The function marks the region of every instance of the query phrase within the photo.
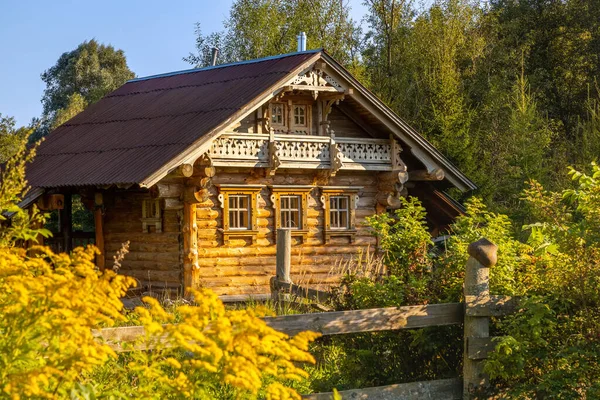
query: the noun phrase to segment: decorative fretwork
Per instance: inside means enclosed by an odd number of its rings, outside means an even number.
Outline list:
[[[334,88],[338,91],[343,92],[344,90],[340,83],[326,73],[321,70],[315,69],[300,75],[292,81],[291,85],[304,85],[312,87],[330,87]]]
[[[295,139],[290,140],[287,136],[279,139],[276,143],[277,154],[280,160],[282,160],[297,162],[306,162],[321,163],[326,162],[329,158],[329,138],[305,138],[301,140]]]
[[[360,163],[377,163],[384,164],[391,163],[391,151],[389,143],[361,143],[345,142],[339,143],[337,145],[340,152],[343,156],[343,160]]]
[[[257,160],[264,160],[267,156],[267,149],[268,137],[264,138],[257,137],[257,135],[251,134],[249,135],[223,136],[214,141],[209,155],[214,159],[225,158],[230,159]]]
[[[225,134],[215,139],[208,154],[214,165],[218,167],[227,166],[247,166],[268,168],[270,173],[274,174],[276,170],[284,168],[300,168],[329,169],[334,175],[336,171],[345,169],[385,171],[405,170],[405,166],[399,156],[401,149],[394,141],[383,139],[289,135],[278,135],[274,133],[269,134]]]

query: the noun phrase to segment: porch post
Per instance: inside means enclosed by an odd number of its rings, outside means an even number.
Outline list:
[[[72,193],[64,193],[64,208],[60,212],[60,229],[61,235],[63,239],[63,251],[67,253],[72,250]]]

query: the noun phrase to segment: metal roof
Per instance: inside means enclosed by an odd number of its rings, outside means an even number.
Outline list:
[[[309,51],[243,62],[136,79],[128,82],[50,133],[38,148],[37,156],[27,168],[27,177],[30,185],[35,187],[86,186],[139,183],[185,150],[204,135],[228,119],[266,90],[290,74],[293,70],[313,56],[317,51]]]
[[[219,129],[223,129],[269,90],[273,90],[312,59],[316,60],[320,57],[355,88],[365,104],[374,105],[374,113],[379,115],[399,138],[410,146],[414,154],[426,164],[435,163],[443,168],[449,181],[463,191],[476,188],[475,184],[419,134],[399,117],[322,49],[313,50],[197,69],[193,69],[134,79],[108,95],[50,133],[38,149],[36,158],[27,168],[27,176],[30,186],[37,187],[128,185],[150,186],[191,153],[202,150]]]

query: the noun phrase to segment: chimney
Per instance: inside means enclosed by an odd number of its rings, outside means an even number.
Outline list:
[[[297,52],[306,51],[306,42],[307,40],[305,32],[300,32],[300,33],[297,37],[298,43],[298,47]]]
[[[211,66],[215,66],[217,63],[217,61],[219,50],[217,47],[213,47],[212,50],[211,62]]]

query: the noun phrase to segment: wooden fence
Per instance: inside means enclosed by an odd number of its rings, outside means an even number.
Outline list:
[[[327,335],[407,329],[464,324],[463,376],[449,379],[408,383],[344,391],[340,392],[343,398],[377,400],[400,399],[437,399],[441,400],[470,399],[476,390],[487,385],[487,378],[483,371],[483,362],[493,348],[493,338],[489,336],[489,316],[500,316],[512,312],[515,307],[515,300],[505,296],[490,296],[489,291],[489,268],[495,264],[497,247],[485,238],[469,245],[468,250],[470,257],[466,265],[464,289],[465,302],[398,307],[291,315],[264,318],[265,322],[273,328],[291,335],[308,329]],[[278,231],[278,253],[276,274],[271,283],[274,299],[286,292],[321,300],[327,293],[303,288],[291,282],[289,253],[279,249],[289,249],[291,237],[288,233]],[[101,329],[95,334],[117,351],[124,351],[123,344],[134,342],[145,333],[142,326]],[[331,399],[332,393],[318,393],[303,396],[304,399],[319,400]],[[150,349],[150,344],[137,349]]]

